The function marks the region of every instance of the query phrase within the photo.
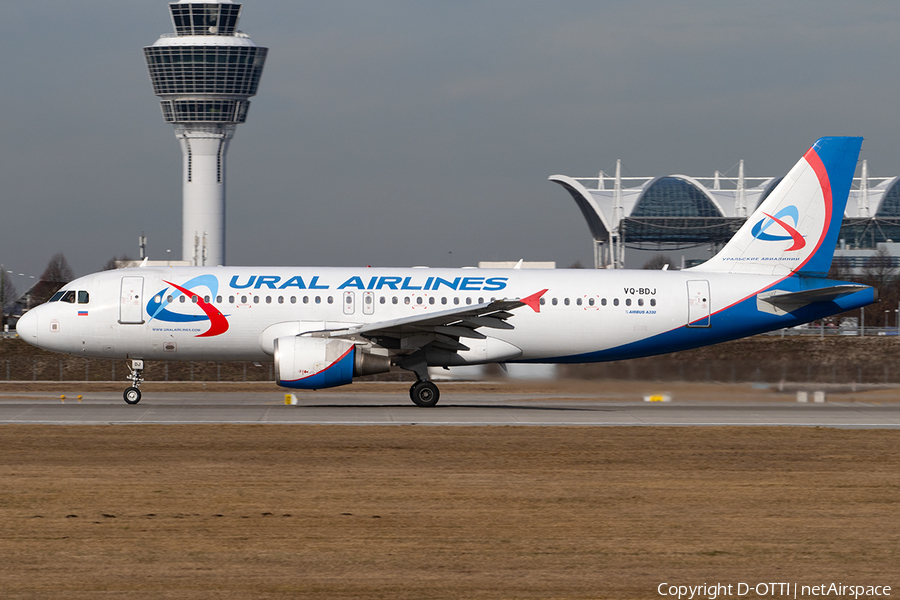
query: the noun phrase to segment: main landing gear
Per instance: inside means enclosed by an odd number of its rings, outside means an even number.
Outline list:
[[[420,407],[432,407],[436,405],[440,397],[440,393],[438,387],[428,379],[427,363],[424,358],[424,354],[419,352],[403,358],[399,365],[401,368],[412,371],[416,374],[417,380],[410,388],[410,397],[414,404]]]
[[[433,382],[426,380],[419,380],[410,387],[410,398],[418,407],[432,407],[436,405],[440,397],[440,393],[438,388]]]
[[[131,361],[130,369],[130,373],[128,377],[132,382],[132,386],[127,388],[123,394],[124,401],[128,404],[133,405],[138,404],[141,399],[141,392],[139,388],[143,380],[142,374],[144,369],[143,360],[136,359]]]

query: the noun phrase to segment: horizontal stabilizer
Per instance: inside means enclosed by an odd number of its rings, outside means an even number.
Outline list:
[[[787,292],[779,290],[773,290],[757,295],[757,308],[761,311],[781,315],[815,302],[831,301],[843,296],[864,290],[869,289],[869,286],[856,284],[844,284],[795,292]]]

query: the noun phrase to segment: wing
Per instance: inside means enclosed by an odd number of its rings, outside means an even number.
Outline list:
[[[402,353],[410,353],[430,344],[436,347],[453,351],[462,351],[470,349],[460,342],[460,338],[483,339],[488,337],[476,330],[480,328],[514,330],[514,325],[506,321],[515,315],[509,311],[525,306],[532,308],[536,312],[540,312],[540,299],[548,290],[544,289],[525,298],[515,299],[502,299],[475,305],[468,305],[453,309],[320,332],[312,334],[335,338],[357,338],[361,336],[374,341],[380,345]]]

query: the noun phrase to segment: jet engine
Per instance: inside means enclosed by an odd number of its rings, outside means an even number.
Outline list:
[[[358,347],[353,343],[345,340],[296,336],[285,336],[274,340],[274,360],[277,384],[284,387],[303,389],[320,389],[348,384],[352,382],[352,378],[390,371],[390,357],[386,355],[376,354]]]

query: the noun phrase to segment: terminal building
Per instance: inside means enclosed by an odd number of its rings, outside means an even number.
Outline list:
[[[612,177],[601,171],[597,177],[574,177],[555,175],[548,178],[563,187],[575,201],[587,221],[593,240],[595,268],[624,268],[625,248],[665,252],[707,246],[712,254],[724,245],[784,177],[745,177],[743,159],[739,164],[737,177],[726,177],[717,171],[711,178],[676,175],[656,177],[622,177],[621,161],[617,161],[616,172]],[[880,244],[900,241],[900,177],[869,177],[866,161],[862,161],[859,177],[854,178],[839,238],[837,255],[846,254],[853,267],[859,267]],[[894,257],[894,266],[900,266],[900,257]]]

